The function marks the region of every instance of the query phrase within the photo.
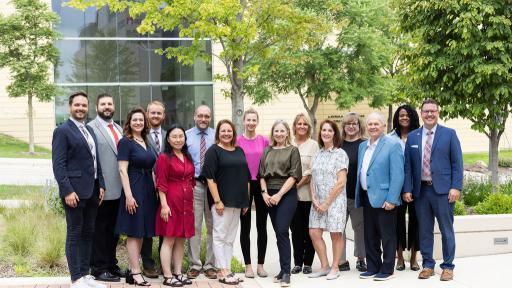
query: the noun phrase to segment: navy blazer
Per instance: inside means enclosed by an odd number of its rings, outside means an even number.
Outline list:
[[[367,172],[367,191],[370,204],[374,208],[382,208],[385,201],[397,206],[401,204],[400,195],[404,179],[404,159],[402,147],[399,141],[390,136],[384,135],[380,137],[369,164]],[[367,145],[369,139],[360,144],[358,154],[358,163],[357,178],[355,196],[355,208],[362,207],[360,192],[361,188],[360,181],[360,177],[363,159],[368,146]]]
[[[88,199],[92,197],[94,188],[95,181],[94,174],[95,175],[93,158],[86,140],[79,129],[72,120],[68,120],[54,130],[52,141],[52,162],[54,175],[59,187],[59,193],[62,198],[73,192],[77,193],[79,199]],[[100,161],[97,161],[97,175],[100,187],[104,189],[105,186],[101,168]],[[96,155],[98,155],[98,146],[96,137],[91,127],[84,125],[95,142],[96,150]]]
[[[434,189],[437,194],[448,194],[450,189],[462,190],[463,182],[463,164],[461,146],[455,130],[438,124],[436,129],[432,146],[430,167],[432,180]],[[405,179],[403,192],[412,192],[415,198],[420,195],[421,185],[422,161],[422,138],[423,126],[409,133],[405,149]]]

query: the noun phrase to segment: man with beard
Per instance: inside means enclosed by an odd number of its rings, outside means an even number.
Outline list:
[[[146,112],[150,127],[148,138],[149,148],[155,153],[156,157],[164,150],[166,138],[166,131],[162,128],[162,124],[165,118],[165,105],[159,101],[153,101],[148,104]],[[159,273],[156,268],[154,259],[152,257],[152,252],[153,238],[144,238],[141,250],[141,256],[143,264],[143,275],[150,278],[158,278]],[[161,247],[162,239],[160,239],[159,247]]]
[[[69,96],[69,106],[70,118],[54,130],[52,141],[52,158],[53,172],[59,187],[59,192],[64,208],[67,228],[65,250],[73,288],[87,288],[91,287],[106,288],[106,286],[95,281],[93,276],[89,275],[91,248],[95,227],[95,221],[98,207],[104,196],[105,186],[100,162],[96,160],[98,154],[96,137],[92,129],[85,124],[88,111],[88,97],[85,92],[79,91]]]
[[[87,125],[92,128],[97,139],[98,149],[98,159],[102,168],[102,172],[105,183],[106,189],[103,201],[98,209],[96,220],[96,227],[93,241],[91,257],[91,274],[101,281],[114,282],[119,282],[121,274],[120,268],[117,265],[116,252],[116,248],[119,236],[114,233],[122,188],[117,159],[117,143],[122,137],[122,128],[112,120],[115,113],[115,104],[112,96],[106,93],[98,95],[96,102],[96,107],[97,117]]]

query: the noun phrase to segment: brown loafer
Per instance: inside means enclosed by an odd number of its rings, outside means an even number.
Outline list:
[[[449,269],[443,269],[442,273],[440,277],[440,280],[443,281],[449,281],[453,280],[453,270]]]
[[[216,279],[217,277],[217,273],[215,269],[213,268],[209,268],[205,270],[204,273],[205,276],[210,279]]]
[[[428,279],[432,276],[434,275],[434,270],[429,268],[423,268],[421,272],[419,274],[418,278],[421,279]]]
[[[187,273],[187,277],[191,279],[194,279],[198,277],[200,273],[200,271],[196,269],[190,269]]]
[[[147,277],[150,278],[157,278],[159,277],[159,273],[157,269],[154,267],[149,268],[143,269],[143,270],[142,274]]]

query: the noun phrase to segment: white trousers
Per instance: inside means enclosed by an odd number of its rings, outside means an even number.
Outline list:
[[[231,260],[233,253],[233,244],[236,238],[238,227],[239,226],[241,209],[239,208],[231,208],[225,207],[224,211],[222,216],[218,215],[215,209],[215,205],[212,205],[211,210],[213,225],[213,249],[215,261],[215,266],[219,269],[230,269]]]

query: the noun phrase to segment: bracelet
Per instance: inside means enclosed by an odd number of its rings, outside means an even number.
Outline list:
[[[263,189],[262,191],[261,189],[261,194],[263,194],[267,193],[267,190]]]

